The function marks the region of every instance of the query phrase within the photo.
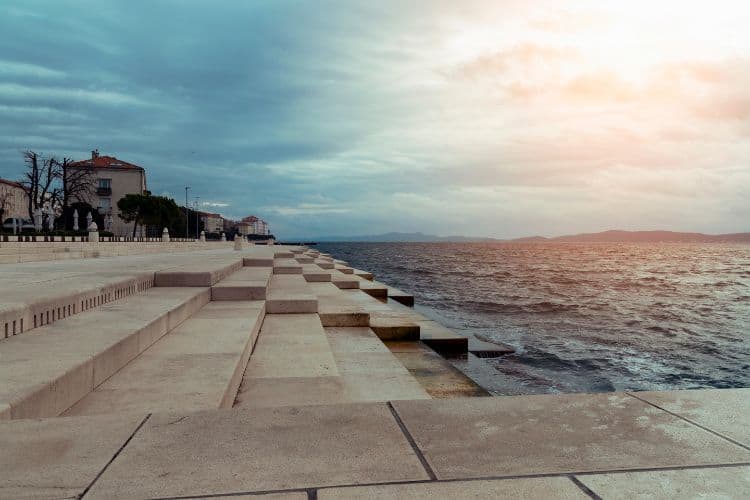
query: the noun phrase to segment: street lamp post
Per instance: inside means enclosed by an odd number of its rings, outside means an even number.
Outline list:
[[[198,201],[200,198],[200,196],[196,196],[195,201],[196,222],[196,240],[200,239],[199,238],[199,222],[200,220],[198,208],[199,204]]]
[[[189,218],[188,197],[188,191],[191,187],[187,186],[185,188],[185,207],[186,223],[186,227],[185,238],[188,238],[189,232]]]

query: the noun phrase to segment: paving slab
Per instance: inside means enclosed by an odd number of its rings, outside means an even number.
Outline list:
[[[317,496],[319,500],[370,499],[379,498],[420,500],[501,498],[516,499],[557,499],[561,500],[588,499],[589,497],[569,479],[564,477],[549,477],[547,478],[529,478],[513,479],[418,483],[394,485],[360,486],[341,488],[320,489]]]
[[[699,424],[746,446],[750,447],[750,388],[741,388],[737,389],[715,389],[680,391],[654,392],[634,392],[633,395]]]
[[[324,376],[320,377],[292,377],[264,378],[244,377],[235,402],[235,408],[259,408],[308,405],[325,405],[350,403],[351,401],[345,393],[345,386],[340,376]]]
[[[428,479],[426,472],[385,404],[359,404],[355,405],[315,406],[247,410],[238,409],[181,415],[154,414],[108,468],[89,492],[90,499],[143,498],[166,496],[205,495],[237,492],[267,491],[370,482],[387,482]]]
[[[602,498],[628,500],[635,498],[716,499],[750,499],[750,466],[735,467],[694,468],[678,470],[627,472],[610,474],[576,475],[577,479]]]
[[[129,412],[139,414],[162,411],[185,412],[232,407],[249,355],[258,333],[264,314],[263,301],[227,301],[208,304],[73,406],[64,414],[71,416]]]
[[[277,493],[237,495],[232,495],[228,497],[224,495],[216,496],[184,497],[180,497],[185,500],[213,498],[225,500],[228,498],[231,500],[241,499],[246,500],[307,500],[308,496],[306,492],[289,492]]]
[[[742,463],[750,460],[750,452],[668,413],[621,393],[592,395],[523,396],[419,401],[397,401],[393,404],[440,479],[492,476],[575,472],[717,464]]]
[[[146,415],[63,418],[3,422],[0,426],[0,498],[71,498],[81,494],[138,427]]]

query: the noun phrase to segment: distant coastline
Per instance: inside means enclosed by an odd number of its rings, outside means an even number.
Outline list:
[[[417,232],[413,233],[393,232],[375,235],[345,236],[328,236],[313,238],[304,238],[305,241],[328,242],[487,242],[510,243],[556,243],[560,242],[581,243],[750,243],[750,232],[711,235],[702,233],[666,231],[635,231],[609,230],[601,232],[559,236],[555,237],[533,236],[510,239],[505,239],[458,236],[439,236]]]

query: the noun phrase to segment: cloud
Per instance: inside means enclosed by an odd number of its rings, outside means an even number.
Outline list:
[[[740,187],[747,186],[748,139],[748,52],[739,30],[726,34],[740,46],[730,49],[710,37],[694,41],[654,29],[654,21],[620,15],[622,9],[589,2],[562,11],[553,3],[452,1],[407,4],[390,1],[366,3],[327,0],[323,3],[257,2],[133,1],[26,2],[10,0],[0,8],[0,176],[16,179],[21,176],[23,148],[82,159],[94,148],[146,167],[150,189],[173,194],[180,203],[186,184],[209,207],[236,219],[253,213],[269,221],[276,234],[294,236],[384,232],[394,230],[504,236],[607,228],[616,221],[620,227],[650,227],[657,211],[664,226],[742,230],[741,216],[750,210]],[[623,30],[623,26],[639,26],[638,36]]]

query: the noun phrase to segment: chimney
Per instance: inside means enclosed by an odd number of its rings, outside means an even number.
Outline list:
[[[92,160],[94,160],[99,157],[99,154],[98,149],[94,149],[96,150],[92,150],[91,153]]]

